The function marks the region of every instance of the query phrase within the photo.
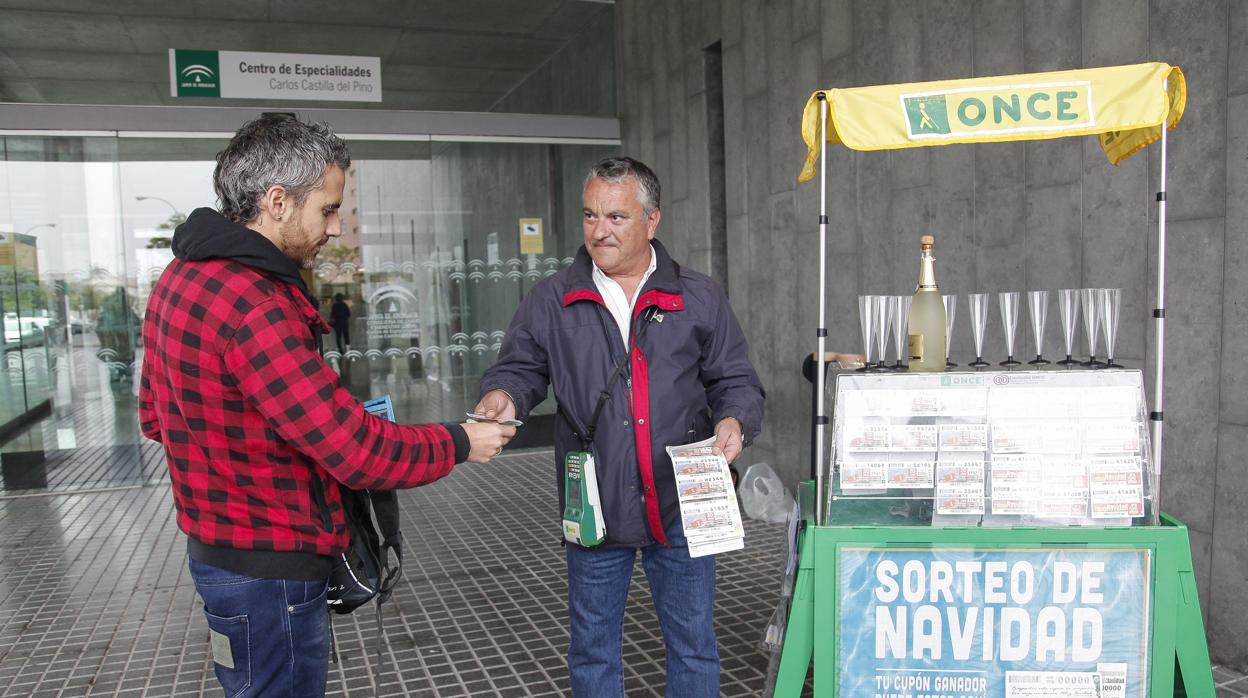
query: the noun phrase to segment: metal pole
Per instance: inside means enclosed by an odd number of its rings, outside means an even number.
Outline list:
[[[1159,182],[1157,197],[1158,208],[1157,257],[1157,292],[1155,308],[1153,312],[1155,331],[1155,355],[1153,409],[1150,413],[1152,444],[1153,474],[1152,491],[1154,515],[1160,514],[1160,484],[1163,455],[1162,443],[1164,407],[1163,403],[1165,296],[1166,225],[1166,177],[1168,114],[1161,124],[1161,152]],[[1168,94],[1168,80],[1162,84]]]
[[[819,264],[819,284],[818,299],[819,317],[817,329],[817,349],[813,364],[816,376],[817,410],[814,420],[815,436],[816,487],[815,520],[816,525],[823,525],[824,479],[824,442],[825,430],[828,420],[825,411],[825,372],[824,368],[825,342],[827,334],[825,321],[826,289],[826,239],[828,218],[826,214],[826,172],[827,168],[826,149],[827,107],[825,94],[820,93],[818,99],[820,103],[821,125],[819,136],[821,141],[820,166]]]
[[[66,341],[67,339],[66,353],[69,377],[69,384],[72,386],[75,382],[74,358],[73,351],[72,323],[70,315],[70,297],[69,299],[70,285],[67,278],[63,285],[64,293],[65,321],[66,325]]]

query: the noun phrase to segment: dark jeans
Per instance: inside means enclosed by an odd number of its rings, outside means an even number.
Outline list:
[[[327,580],[312,582],[253,578],[208,565],[191,559],[189,569],[197,590],[204,602],[216,675],[227,697],[278,696],[323,696],[326,688],[329,656],[328,609],[326,599]]]
[[[715,589],[715,556],[690,558],[680,522],[666,532],[671,548],[656,543],[641,549],[643,564],[666,646],[666,695],[670,698],[711,698],[719,696],[720,666],[713,616]],[[633,548],[593,550],[569,544],[566,549],[569,578],[570,643],[568,660],[573,696],[591,698],[624,697],[624,677],[622,661],[623,618],[636,552]]]
[[[350,337],[349,326],[336,327],[333,328],[337,347],[339,353],[345,353],[347,347],[350,343]]]

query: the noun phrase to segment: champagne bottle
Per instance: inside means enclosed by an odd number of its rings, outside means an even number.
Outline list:
[[[944,306],[935,276],[933,250],[935,237],[925,234],[920,240],[921,253],[919,278],[909,313],[908,338],[909,367],[910,371],[927,372],[944,371],[946,363],[946,320]]]

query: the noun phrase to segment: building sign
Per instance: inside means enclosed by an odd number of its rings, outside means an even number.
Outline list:
[[[520,254],[544,254],[543,231],[543,218],[520,218],[519,223]]]
[[[171,96],[276,100],[285,99],[304,100],[382,102],[380,58],[375,57],[199,50],[169,49]]]
[[[1142,698],[1146,696],[1150,633],[1151,549],[913,549],[874,547],[841,547],[840,560],[839,695],[897,698]]]

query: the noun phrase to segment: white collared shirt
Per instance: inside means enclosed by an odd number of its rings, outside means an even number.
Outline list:
[[[593,280],[598,291],[619,328],[624,346],[628,345],[632,311],[641,291],[650,276],[657,269],[657,257],[651,244],[650,249],[650,261],[647,269],[639,282],[631,299],[627,298],[620,284],[608,277],[591,259]]]

